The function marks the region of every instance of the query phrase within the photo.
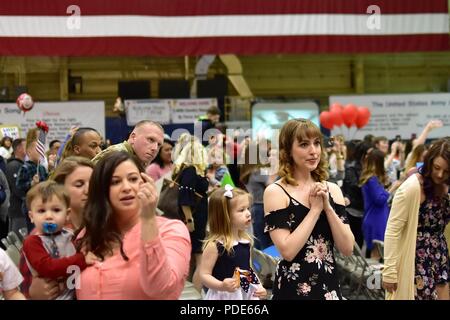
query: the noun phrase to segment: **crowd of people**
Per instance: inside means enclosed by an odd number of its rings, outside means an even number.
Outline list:
[[[124,142],[105,148],[100,133],[92,128],[73,128],[64,141],[51,141],[44,160],[37,151],[38,129],[29,130],[25,139],[2,138],[0,152],[0,237],[25,229],[29,234],[24,241],[18,270],[5,253],[0,249],[0,288],[7,299],[178,299],[187,280],[207,299],[343,299],[335,256],[336,251],[345,256],[351,256],[355,245],[366,249],[366,256],[382,261],[373,240],[385,242],[383,284],[388,299],[449,299],[449,256],[444,230],[450,219],[449,186],[450,138],[446,137],[426,143],[429,132],[443,125],[439,120],[430,121],[418,138],[410,141],[395,140],[390,144],[386,137],[367,136],[361,141],[347,141],[341,136],[326,138],[315,124],[305,118],[286,121],[281,129],[277,149],[268,140],[236,139],[218,131],[204,140],[187,133],[182,134],[173,142],[160,124],[149,120],[138,122]],[[252,248],[263,250],[274,245],[280,255],[273,286],[266,289],[251,265]],[[169,218],[158,211],[159,181],[167,179],[178,185],[175,199],[170,199],[178,206],[178,215]],[[220,115],[216,107],[200,120],[204,130],[214,128]],[[70,273],[77,275],[75,283]]]

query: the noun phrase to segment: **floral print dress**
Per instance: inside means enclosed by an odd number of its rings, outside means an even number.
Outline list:
[[[273,300],[291,300],[295,299],[304,300],[338,300],[342,299],[336,268],[335,260],[333,252],[334,243],[330,227],[324,212],[322,212],[307,242],[294,259],[290,262],[284,259],[279,262],[276,272],[273,290]],[[290,200],[287,208],[277,210],[273,211],[265,217],[265,231],[268,232],[278,228],[289,229],[291,233],[295,230],[309,212],[311,210],[292,197],[285,189],[276,183],[288,196]],[[335,204],[330,195],[330,202],[336,213],[344,223],[348,224],[345,207],[341,205]]]
[[[416,292],[415,296],[416,300],[437,300],[436,284],[444,284],[449,281],[449,257],[447,243],[444,234],[444,230],[450,219],[450,202],[448,198],[443,199],[436,198],[431,200],[425,200],[420,207],[417,233],[415,266],[415,282]]]

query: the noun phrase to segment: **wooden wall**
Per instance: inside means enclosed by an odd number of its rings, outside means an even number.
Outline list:
[[[278,97],[299,98],[311,98],[319,100],[324,107],[327,103],[329,95],[340,94],[432,92],[446,92],[450,75],[450,52],[430,53],[379,54],[373,55],[278,55],[246,56],[240,57],[244,75],[255,97],[274,98]],[[37,100],[55,101],[62,100],[92,100],[102,99],[106,101],[107,115],[111,115],[112,106],[117,95],[117,81],[122,80],[150,80],[152,97],[157,98],[159,79],[193,79],[196,57],[176,57],[172,58],[144,57],[131,58],[127,57],[71,58],[47,57],[0,57],[0,86],[9,86],[10,99],[14,99],[14,89],[15,85],[26,85],[31,95]],[[82,77],[82,93],[70,93],[68,89],[70,77]],[[228,73],[225,67],[217,58],[209,70],[209,76]],[[236,95],[236,91],[229,84],[229,95]]]

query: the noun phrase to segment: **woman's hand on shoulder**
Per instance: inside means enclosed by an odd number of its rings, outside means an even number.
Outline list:
[[[286,208],[288,204],[286,200],[287,196],[281,188],[275,184],[269,184],[271,185],[267,186],[264,192],[263,198],[264,206],[264,210],[266,214],[272,211],[273,211]]]
[[[140,214],[142,218],[153,218],[156,214],[156,207],[158,200],[158,193],[154,182],[146,173],[141,173],[142,178],[143,180],[140,185],[137,194],[140,204],[140,210],[141,210]]]

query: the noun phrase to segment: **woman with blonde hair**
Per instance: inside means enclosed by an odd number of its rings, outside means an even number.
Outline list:
[[[72,156],[65,159],[58,166],[48,179],[53,180],[60,184],[64,185],[70,197],[70,208],[68,226],[75,231],[82,227],[83,211],[88,197],[89,181],[93,171],[94,165],[89,159],[82,157]]]
[[[208,207],[207,192],[209,183],[205,175],[205,171],[207,167],[207,154],[205,149],[196,137],[186,133],[180,136],[174,150],[174,167],[172,179],[180,185],[178,197],[179,214],[181,218],[185,223],[190,233],[192,248],[193,259],[196,266],[200,266],[202,251],[202,242],[206,236],[206,228],[208,216]],[[194,273],[192,281],[197,290],[201,291],[201,284],[197,267]],[[199,194],[202,198],[197,202],[198,196]]]
[[[413,169],[411,168],[415,168],[417,169],[418,164],[423,163],[424,157],[426,153],[427,149],[427,146],[423,144],[419,144],[421,145],[418,145],[412,150],[410,155],[408,155],[405,165],[403,176],[404,174],[405,178],[405,179],[410,176],[410,174],[408,175],[409,170]]]
[[[344,205],[344,199],[340,188],[335,184],[326,181],[328,177],[327,170],[328,166],[324,156],[323,137],[319,128],[309,120],[303,119],[292,119],[285,123],[281,130],[279,138],[279,173],[280,179],[266,188],[264,195],[264,203],[266,231],[270,232],[271,237],[282,258],[278,265],[273,288],[273,299],[342,299],[333,251],[334,247],[347,257],[353,253],[354,237],[349,227]]]

